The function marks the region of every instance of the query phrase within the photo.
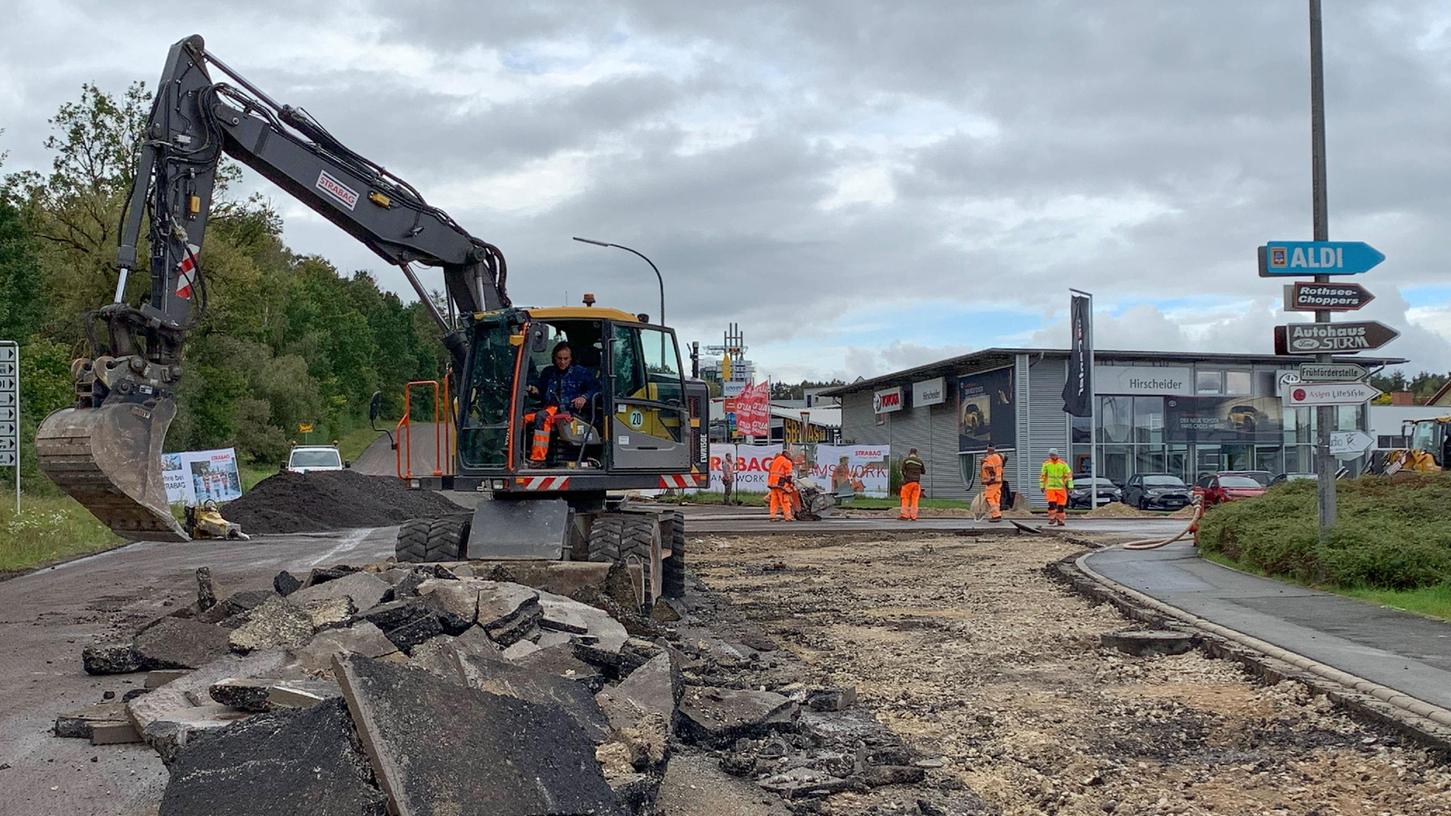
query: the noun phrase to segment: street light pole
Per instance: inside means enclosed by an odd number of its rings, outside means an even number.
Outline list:
[[[660,307],[658,321],[660,325],[665,325],[665,303],[663,279],[659,269],[648,257],[634,249],[627,246],[575,236],[572,240],[602,247],[615,248],[627,251],[641,258],[651,267],[657,277],[659,287]]]

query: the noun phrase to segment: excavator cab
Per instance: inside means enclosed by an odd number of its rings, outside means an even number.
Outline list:
[[[469,359],[463,375],[458,408],[459,448],[458,478],[503,493],[525,490],[568,491],[598,494],[611,489],[650,489],[665,486],[693,486],[705,471],[700,420],[707,397],[703,387],[685,378],[676,338],[670,329],[645,323],[626,312],[602,308],[504,309],[476,316]],[[597,385],[597,393],[583,407],[555,406],[570,419],[553,421],[546,457],[531,456],[540,413],[549,410],[537,388],[562,344],[568,344],[574,366],[583,366]],[[539,478],[548,474],[568,474],[562,478]]]

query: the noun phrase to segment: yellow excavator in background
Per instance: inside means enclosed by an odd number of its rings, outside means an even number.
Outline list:
[[[1387,450],[1378,455],[1378,463],[1373,463],[1372,472],[1393,477],[1398,472],[1439,472],[1446,469],[1448,460],[1451,456],[1451,415],[1443,417],[1404,421],[1402,434],[1408,441],[1408,448]]]

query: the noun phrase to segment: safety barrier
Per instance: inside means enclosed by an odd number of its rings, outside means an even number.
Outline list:
[[[435,450],[434,465],[431,475],[437,477],[453,474],[453,453],[454,443],[450,410],[452,399],[449,392],[448,379],[442,381],[430,380],[410,381],[404,385],[404,408],[403,413],[395,428],[395,458],[397,475],[401,479],[414,479],[412,449],[412,393],[415,388],[428,388],[432,390],[433,424]]]

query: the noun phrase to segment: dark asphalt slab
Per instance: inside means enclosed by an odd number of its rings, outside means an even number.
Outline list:
[[[85,816],[92,814],[135,816],[154,813],[167,775],[154,750],[142,744],[92,747],[87,740],[55,738],[50,732],[56,714],[102,701],[104,692],[113,691],[117,699],[143,683],[145,674],[93,677],[82,672],[81,649],[98,638],[131,632],[140,624],[195,599],[194,569],[209,565],[221,592],[270,587],[272,576],[282,569],[304,571],[320,564],[369,562],[392,554],[395,530],[381,529],[258,538],[248,542],[140,543],[0,582],[0,769],[0,816]]]
[[[1189,541],[1150,551],[1103,550],[1086,556],[1084,564],[1101,575],[1189,613],[1445,709],[1451,709],[1451,623],[1235,571],[1199,558]]]

